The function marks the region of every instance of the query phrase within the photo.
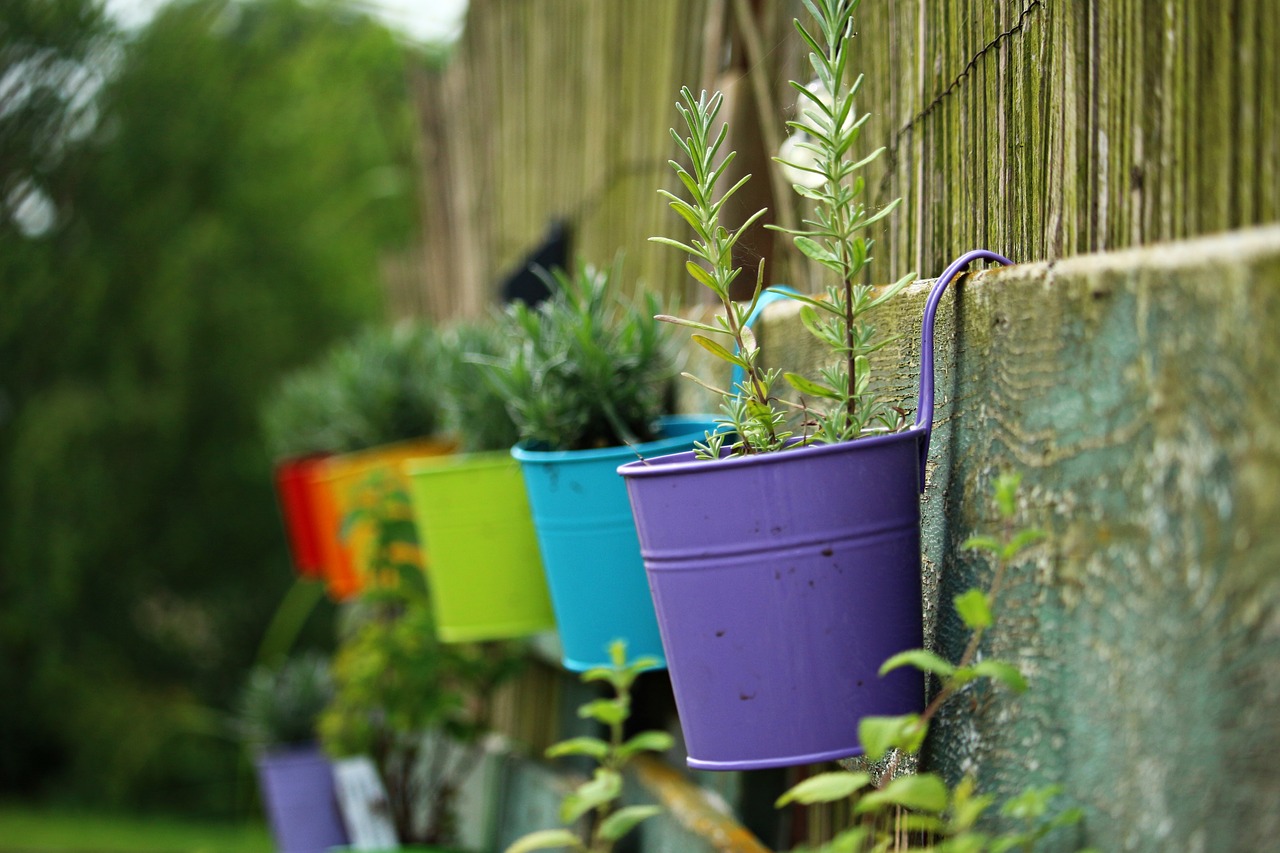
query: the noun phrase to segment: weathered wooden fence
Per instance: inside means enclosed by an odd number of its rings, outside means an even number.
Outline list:
[[[1242,0],[1217,3],[1144,0],[937,0],[889,3],[865,0],[859,15],[856,62],[867,74],[860,108],[873,113],[864,133],[865,149],[887,148],[870,173],[869,198],[877,205],[901,196],[904,205],[883,230],[874,276],[888,281],[913,268],[926,277],[964,248],[983,244],[1020,261],[1045,260],[1231,229],[1280,219],[1280,53],[1280,2]],[[694,298],[675,252],[646,243],[648,235],[680,232],[655,190],[675,185],[667,166],[679,86],[725,89],[734,145],[754,179],[741,210],[768,205],[776,222],[795,221],[797,201],[769,176],[769,160],[795,103],[786,81],[808,76],[789,21],[804,10],[796,0],[474,0],[455,59],[442,74],[422,74],[417,83],[423,132],[423,239],[418,253],[394,266],[398,310],[440,317],[477,314],[492,302],[500,280],[540,241],[551,221],[566,220],[576,232],[575,252],[598,264],[624,251],[631,276],[658,290]],[[750,253],[777,258],[770,280],[792,280],[787,252],[757,233]]]
[[[914,268],[930,276],[962,249],[983,244],[1021,261],[1045,260],[1226,230],[1280,219],[1280,102],[1276,98],[1280,71],[1280,4],[1262,0],[1195,2],[1028,0],[948,0],[944,2],[864,2],[859,32],[872,136],[887,148],[878,199],[904,197],[904,209],[889,226],[880,255],[892,262],[885,278]]]
[[[595,264],[607,264],[622,251],[627,277],[660,289],[680,272],[680,259],[646,241],[668,214],[656,191],[659,186],[675,189],[668,164],[676,93],[684,81],[697,86],[714,62],[716,37],[704,39],[707,27],[717,25],[706,4],[672,0],[621,3],[592,0],[473,0],[457,56],[441,75],[420,75],[417,87],[423,131],[424,182],[422,254],[415,278],[397,290],[402,307],[439,318],[476,315],[494,302],[501,280],[537,245],[553,222],[564,219],[572,229],[572,252]]]

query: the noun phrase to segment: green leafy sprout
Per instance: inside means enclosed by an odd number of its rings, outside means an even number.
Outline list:
[[[650,238],[690,254],[686,267],[691,276],[714,293],[722,309],[712,324],[664,315],[661,319],[694,329],[693,341],[741,370],[744,378],[728,391],[690,377],[723,397],[724,421],[732,430],[709,436],[698,452],[702,458],[717,458],[725,447],[734,455],[773,451],[814,442],[831,443],[852,440],[870,432],[893,431],[905,426],[904,414],[876,396],[872,390],[870,356],[891,342],[870,322],[868,314],[891,299],[916,277],[913,272],[882,290],[858,282],[871,258],[872,241],[865,232],[892,212],[900,199],[872,212],[864,201],[865,180],[860,173],[881,154],[881,148],[855,161],[853,152],[869,114],[855,116],[854,103],[864,77],[850,80],[849,37],[859,0],[802,0],[814,19],[816,35],[797,20],[794,26],[809,49],[815,80],[807,85],[790,81],[801,97],[800,117],[787,124],[806,139],[797,148],[812,157],[811,163],[777,162],[820,178],[817,188],[795,183],[794,190],[811,204],[812,213],[800,229],[771,228],[791,234],[797,250],[837,278],[820,297],[783,292],[801,303],[801,323],[832,352],[833,364],[813,378],[794,373],[780,374],[804,401],[797,405],[773,393],[780,371],[761,366],[760,350],[746,321],[758,304],[765,279],[761,264],[752,299],[745,304],[732,301],[729,289],[742,271],[734,266],[732,250],[744,232],[766,212],[760,209],[734,231],[719,222],[725,204],[751,176],[746,176],[717,197],[717,186],[736,153],[720,154],[728,130],[714,121],[723,101],[721,94],[695,96],[684,87],[677,107],[689,134],[670,132],[690,165],[669,161],[691,199],[659,191],[696,234],[688,243],[664,237]],[[789,410],[800,412],[805,430],[796,442],[787,427]],[[731,346],[719,343],[711,335],[729,338]]]
[[[454,840],[456,829],[455,803],[458,790],[478,765],[483,736],[490,730],[494,695],[500,686],[521,673],[528,662],[518,642],[444,643],[438,639],[429,586],[419,561],[415,528],[409,516],[409,500],[398,478],[383,469],[370,473],[362,483],[367,498],[344,518],[346,529],[358,524],[372,526],[371,572],[355,601],[344,604],[341,635],[333,664],[334,695],[319,717],[318,732],[326,751],[338,757],[369,755],[387,788],[389,810],[400,840],[410,843],[446,843]]]
[[[565,848],[586,853],[611,853],[614,844],[640,823],[662,811],[657,805],[616,806],[622,795],[624,767],[637,755],[644,752],[660,752],[671,748],[674,740],[667,732],[648,730],[624,739],[624,725],[631,713],[631,689],[638,675],[658,664],[655,658],[643,657],[628,663],[625,642],[617,639],[609,648],[611,666],[591,668],[581,675],[583,682],[605,682],[612,688],[614,696],[589,701],[578,708],[578,716],[600,723],[608,733],[608,739],[588,736],[574,737],[550,746],[546,752],[547,757],[584,756],[597,762],[592,776],[567,794],[561,803],[560,818],[568,827],[538,831],[524,836],[508,847],[505,853],[525,853],[529,851]],[[585,820],[580,832],[569,828]]]

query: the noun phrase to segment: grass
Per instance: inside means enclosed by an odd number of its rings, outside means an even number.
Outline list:
[[[94,812],[41,808],[12,804],[0,804],[0,853],[272,853],[274,847],[266,826],[260,823],[233,824],[201,822],[169,817],[144,817]]]

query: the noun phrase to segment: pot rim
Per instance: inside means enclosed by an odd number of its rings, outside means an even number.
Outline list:
[[[635,457],[638,463],[643,457],[664,455],[664,451],[673,450],[701,437],[696,430],[687,427],[701,426],[714,429],[714,416],[672,415],[659,418],[660,425],[666,431],[675,426],[685,426],[684,430],[652,441],[631,445],[616,445],[611,447],[575,450],[536,450],[529,441],[523,441],[511,448],[510,455],[523,463],[541,464],[568,463],[587,463]]]
[[[404,464],[405,470],[410,476],[425,476],[437,473],[455,472],[459,469],[476,470],[507,467],[511,465],[512,457],[509,450],[493,450],[409,458]]]
[[[790,460],[807,459],[844,453],[857,448],[884,446],[910,441],[919,442],[928,436],[928,430],[917,424],[898,432],[864,437],[849,441],[827,444],[813,444],[781,451],[723,458],[715,461],[696,459],[693,450],[632,461],[618,467],[618,473],[626,478],[637,478],[693,474],[739,468],[783,464]]]

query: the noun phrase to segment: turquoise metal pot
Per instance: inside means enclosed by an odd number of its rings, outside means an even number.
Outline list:
[[[643,444],[582,451],[538,451],[524,444],[512,448],[512,454],[521,464],[561,642],[564,666],[574,672],[610,664],[606,647],[616,639],[626,640],[629,658],[652,656],[665,668],[665,657],[625,485],[616,468],[625,462],[685,451],[717,426],[709,416],[663,418],[663,438]]]

